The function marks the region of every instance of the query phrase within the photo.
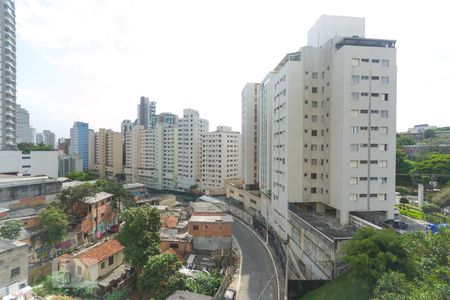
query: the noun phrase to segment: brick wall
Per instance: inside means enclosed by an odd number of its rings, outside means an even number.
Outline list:
[[[189,222],[188,228],[189,234],[190,234],[194,236],[217,237],[230,237],[232,234],[231,223],[215,223],[209,222],[211,223],[203,222]],[[198,230],[194,230],[194,226],[198,226]]]

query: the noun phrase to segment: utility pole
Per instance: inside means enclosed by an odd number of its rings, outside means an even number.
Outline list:
[[[286,249],[286,257],[285,276],[285,281],[284,296],[284,300],[288,300],[288,290],[289,272],[289,235],[287,235],[287,240],[285,241]]]

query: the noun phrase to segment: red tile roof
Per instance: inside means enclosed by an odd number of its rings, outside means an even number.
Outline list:
[[[78,258],[88,267],[92,266],[101,262],[111,256],[123,250],[125,248],[116,240],[110,240],[98,245],[97,245],[82,252],[75,256]]]

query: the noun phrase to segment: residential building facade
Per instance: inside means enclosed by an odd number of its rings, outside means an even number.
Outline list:
[[[82,122],[74,122],[73,126],[70,130],[70,139],[71,143],[69,149],[69,154],[76,155],[80,156],[83,160],[83,170],[88,170],[89,166],[89,124]]]
[[[18,103],[16,106],[16,120],[17,124],[16,131],[16,140],[17,144],[24,143],[33,143],[34,139],[33,138],[33,130],[30,124],[30,119],[28,111],[20,106]]]
[[[74,172],[82,172],[83,170],[83,162],[81,157],[76,155],[58,155],[58,177],[64,177],[68,174]]]
[[[33,176],[44,175],[56,178],[58,177],[58,151],[31,151],[28,153],[20,151],[0,151],[0,173],[9,174],[18,174],[22,176]]]
[[[111,178],[117,174],[123,173],[123,141],[122,134],[118,132],[115,132],[109,129],[99,129],[99,132],[96,132],[95,135],[94,165],[96,170],[98,170],[101,177]]]
[[[44,139],[44,144],[51,147],[53,150],[55,147],[55,135],[52,131],[48,130],[43,130],[42,135],[43,133]]]
[[[31,292],[31,288],[27,285],[28,281],[28,244],[17,241],[11,241],[0,238],[0,298],[5,299],[33,299]]]
[[[259,83],[247,83],[242,92],[242,121],[241,125],[242,131],[242,169],[242,178],[244,181],[244,189],[258,189],[259,175],[258,173],[259,169],[259,130],[258,101]]]
[[[16,150],[16,91],[16,36],[15,13],[15,2],[12,0],[0,0],[0,25],[1,23],[0,34],[1,43],[0,47],[1,51],[0,57],[1,71],[0,85],[1,83],[0,100],[0,150]]]
[[[183,112],[183,118],[179,119],[178,134],[178,167],[177,190],[190,190],[191,188],[198,187],[201,182],[202,143],[202,138],[209,130],[209,123],[206,119],[201,119],[198,111],[191,109],[185,109]]]
[[[234,132],[231,127],[223,126],[218,126],[216,131],[205,133],[202,142],[201,180],[200,185],[199,183],[200,188],[210,194],[225,194],[225,180],[236,180],[239,178],[240,170],[240,157],[241,153],[240,146],[240,141],[241,141],[239,132]]]

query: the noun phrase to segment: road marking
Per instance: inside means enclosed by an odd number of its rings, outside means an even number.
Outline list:
[[[275,263],[274,259],[270,250],[263,240],[261,238],[255,231],[242,221],[237,218],[234,217],[233,219],[238,221],[243,225],[249,229],[259,240],[264,246],[268,252],[272,261],[275,271],[276,276],[277,288],[277,295],[278,295],[277,299],[280,300],[280,291],[278,275],[277,267]],[[236,299],[238,299],[237,297]],[[240,281],[240,278],[239,279]]]
[[[239,299],[240,285],[242,270],[243,257],[241,248],[239,243],[233,234],[233,239],[235,240],[238,247],[239,248],[240,258],[239,275],[238,282],[236,290],[236,299]]]

